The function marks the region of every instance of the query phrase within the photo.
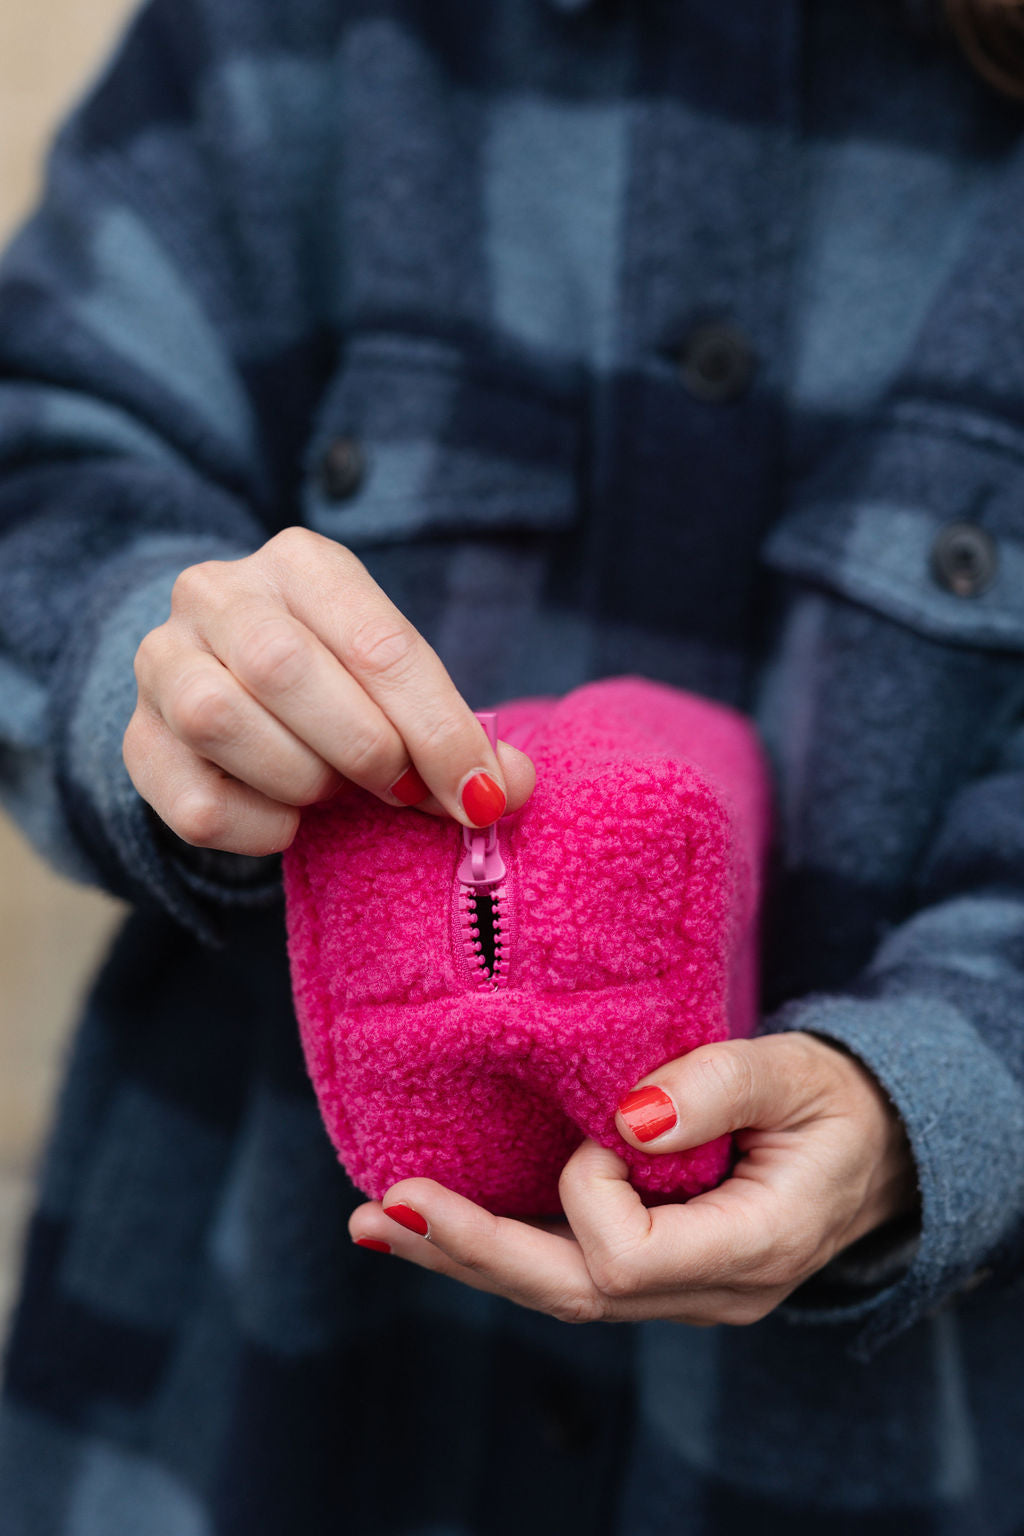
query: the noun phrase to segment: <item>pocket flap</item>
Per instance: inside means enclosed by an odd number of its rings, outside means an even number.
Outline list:
[[[427,535],[452,536],[516,530],[553,531],[571,526],[578,516],[577,463],[580,441],[580,414],[574,394],[513,366],[470,356],[451,345],[428,338],[373,333],[352,339],[325,399],[311,443],[305,485],[305,516],[311,526],[343,543],[360,546]],[[348,467],[340,482],[329,473],[329,459],[340,450]]]
[[[769,534],[761,555],[771,568],[821,584],[941,641],[997,649],[1024,649],[1024,435],[1002,424],[943,407],[907,405],[899,409],[887,423],[861,435],[802,488],[794,507]]]

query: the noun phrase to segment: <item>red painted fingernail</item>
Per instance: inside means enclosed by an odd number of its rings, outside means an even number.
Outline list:
[[[504,791],[490,775],[484,772],[478,772],[467,781],[462,790],[461,797],[463,807],[470,820],[477,826],[489,826],[501,816],[505,808],[506,798]]]
[[[678,1116],[674,1105],[668,1094],[656,1086],[650,1085],[631,1090],[618,1105],[618,1111],[634,1136],[640,1141],[646,1143],[665,1133],[676,1125]]]
[[[431,792],[414,767],[410,766],[390,788],[390,793],[407,806],[413,806],[422,802]]]
[[[388,1254],[392,1252],[391,1245],[384,1241],[365,1237],[354,1240],[357,1245],[373,1251]]]
[[[421,1236],[427,1236],[429,1231],[428,1223],[423,1216],[404,1203],[400,1203],[384,1208],[384,1213],[403,1227]]]

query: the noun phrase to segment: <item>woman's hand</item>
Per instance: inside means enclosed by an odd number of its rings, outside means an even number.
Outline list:
[[[627,1167],[613,1151],[585,1141],[564,1168],[559,1190],[568,1224],[501,1219],[431,1180],[411,1178],[393,1186],[381,1204],[362,1204],[349,1219],[352,1238],[374,1248],[386,1244],[399,1256],[566,1321],[665,1319],[700,1325],[756,1322],[846,1246],[891,1218],[912,1210],[917,1195],[913,1163],[899,1118],[874,1080],[854,1058],[808,1033],[794,1033],[704,1046],[648,1075],[639,1086],[656,1086],[665,1097],[626,1095],[643,1141],[619,1114],[617,1124],[625,1140],[650,1152],[679,1152],[736,1129],[740,1156],[731,1176],[719,1188],[682,1203],[646,1208],[627,1180]]]
[[[525,755],[502,742],[497,755],[434,651],[390,601],[352,552],[310,530],[290,527],[249,557],[230,562],[210,561],[185,569],[174,586],[170,618],[144,638],[135,658],[138,703],[125,735],[122,755],[135,788],[177,835],[192,845],[254,855],[281,851],[290,844],[299,825],[299,808],[329,798],[346,778],[392,805],[411,805],[473,825],[486,825],[526,801],[534,786],[533,766]]]

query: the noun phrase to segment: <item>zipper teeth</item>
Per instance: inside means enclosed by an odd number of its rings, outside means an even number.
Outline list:
[[[476,890],[460,884],[458,903],[463,952],[473,983],[478,990],[489,992],[496,990],[505,983],[509,958],[508,949],[507,910],[504,904],[507,896],[507,881],[485,889],[491,900],[495,941],[493,969],[487,967],[479,932]]]

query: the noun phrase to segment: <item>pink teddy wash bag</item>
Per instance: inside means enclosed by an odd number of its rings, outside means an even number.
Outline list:
[[[654,1198],[692,1194],[718,1183],[728,1167],[729,1139],[661,1157],[629,1149],[614,1129],[615,1106],[640,1077],[703,1043],[752,1032],[757,1013],[758,907],[769,825],[768,775],[754,729],[732,710],[661,685],[627,677],[590,684],[562,698],[516,700],[497,711],[499,735],[529,753],[537,768],[536,791],[524,807],[486,832],[470,833],[454,822],[389,807],[355,786],[306,813],[283,863],[294,998],[306,1057],[328,1132],[353,1182],[373,1199],[405,1176],[429,1176],[501,1214],[558,1213],[558,1175],[579,1140],[589,1135],[627,1159],[634,1185]]]

